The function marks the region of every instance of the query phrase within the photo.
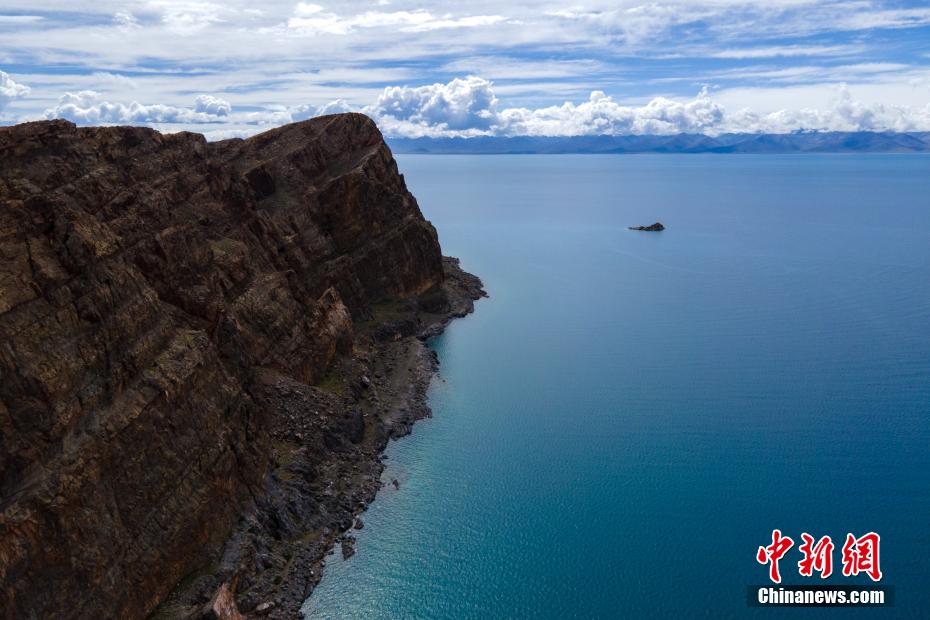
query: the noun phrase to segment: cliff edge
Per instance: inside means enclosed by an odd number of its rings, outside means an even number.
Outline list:
[[[244,140],[207,143],[201,135],[126,127],[80,128],[61,120],[0,128],[0,612],[6,618],[139,618],[156,611],[169,617],[196,616],[219,605],[289,618],[317,580],[322,556],[377,490],[381,451],[388,437],[402,433],[417,416],[426,415],[425,389],[436,362],[418,338],[436,333],[452,317],[467,313],[481,292],[479,281],[442,256],[435,229],[423,217],[376,125],[365,116],[349,113],[296,123]]]

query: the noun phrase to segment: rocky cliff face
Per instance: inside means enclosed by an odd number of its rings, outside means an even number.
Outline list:
[[[79,128],[60,120],[0,128],[0,612],[7,618],[134,618],[149,614],[183,577],[202,566],[229,539],[244,515],[256,513],[269,493],[269,472],[280,466],[275,435],[285,404],[269,395],[269,386],[290,385],[312,391],[336,362],[347,365],[369,325],[374,325],[378,308],[393,300],[443,300],[444,267],[435,229],[423,218],[376,126],[363,115],[323,117],[277,129],[250,139],[209,143],[196,134],[163,135],[144,128]],[[310,449],[327,450],[323,429],[310,424],[299,442]]]

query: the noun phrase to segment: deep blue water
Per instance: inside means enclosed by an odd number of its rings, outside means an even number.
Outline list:
[[[433,342],[443,365],[431,393],[435,418],[419,423],[411,436],[391,445],[385,479],[399,478],[400,490],[386,486],[368,511],[353,559],[331,556],[325,578],[306,606],[314,618],[513,618],[930,616],[930,228],[930,157],[899,155],[751,156],[401,156],[398,162],[426,217],[436,223],[444,250],[483,278],[491,297]],[[810,582],[796,575],[801,532],[832,536],[840,547],[847,532],[881,534],[882,584],[896,586],[895,609],[795,610],[747,608],[746,585],[766,583],[767,569],[755,561],[756,548],[769,543],[776,527],[797,541],[780,565],[786,583]],[[625,228],[660,220],[669,228],[663,233],[633,233]],[[840,576],[839,547],[830,584],[869,582]]]

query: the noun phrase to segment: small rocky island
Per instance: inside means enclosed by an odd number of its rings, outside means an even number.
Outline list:
[[[654,232],[662,231],[666,228],[661,222],[657,222],[651,225],[645,226],[629,227],[629,230]]]
[[[209,143],[200,134],[165,134],[139,127],[79,128],[66,121],[45,121],[0,128],[0,454],[0,615],[4,618],[74,618],[293,618],[319,578],[328,551],[341,539],[344,556],[351,555],[357,516],[380,488],[381,453],[390,438],[406,434],[416,419],[430,414],[425,394],[438,360],[423,340],[468,311],[483,293],[479,279],[461,270],[457,260],[442,256],[435,228],[424,219],[375,123],[361,114],[325,116],[269,131],[252,138]]]

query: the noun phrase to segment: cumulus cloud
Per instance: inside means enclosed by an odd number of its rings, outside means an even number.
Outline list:
[[[508,135],[554,136],[702,133],[714,132],[724,120],[725,112],[722,106],[712,101],[705,89],[693,100],[684,103],[657,96],[644,106],[625,106],[619,104],[599,90],[592,92],[588,100],[579,104],[568,102],[561,105],[536,109],[518,108],[508,109],[501,112],[498,126],[499,132]]]
[[[489,130],[498,118],[497,107],[498,101],[493,92],[491,82],[475,76],[457,78],[445,84],[440,83],[417,87],[386,87],[374,104],[364,110],[374,117],[427,127],[435,127],[441,130]]]
[[[922,108],[865,103],[855,100],[846,85],[839,86],[829,107],[822,109],[805,108],[762,113],[746,109],[731,112],[715,100],[705,87],[694,99],[683,101],[658,96],[641,106],[622,105],[601,91],[593,91],[585,102],[535,108],[501,108],[490,82],[474,75],[447,83],[416,87],[387,87],[375,103],[361,110],[374,117],[387,135],[403,137],[481,136],[561,136],[701,133],[711,135],[726,133],[784,133],[798,130],[837,131],[930,131],[930,104]]]
[[[313,117],[356,111],[349,103],[342,99],[337,99],[321,106],[316,106],[308,104],[304,104],[292,107],[286,110],[292,122],[305,120]]]
[[[195,112],[216,116],[228,116],[231,111],[231,106],[229,102],[225,100],[209,95],[199,95],[195,100]]]
[[[601,91],[593,91],[588,100],[581,103],[566,102],[561,105],[538,108],[500,108],[491,82],[474,75],[448,82],[416,87],[387,87],[373,104],[362,109],[375,119],[388,135],[415,137],[502,135],[558,136],[697,133],[713,132],[723,124],[725,115],[723,107],[712,101],[705,88],[694,100],[682,102],[660,97],[654,99],[644,106],[623,106]]]
[[[827,131],[889,131],[896,132],[919,131],[930,131],[930,104],[920,108],[881,104],[868,104],[855,100],[847,86],[841,84],[827,109],[804,108],[796,110],[782,110],[766,114],[759,114],[747,109],[736,112],[728,120],[729,131],[739,132],[783,133],[800,130]]]
[[[601,91],[593,91],[588,100],[579,104],[568,102],[561,105],[533,109],[525,108],[500,109],[491,81],[475,76],[455,79],[448,83],[416,87],[387,87],[375,103],[363,110],[375,118],[390,133],[412,136],[462,135],[518,135],[551,136],[693,133],[712,131],[722,123],[724,115],[723,108],[711,100],[705,89],[696,99],[684,103],[660,97],[654,99],[644,106],[634,107],[621,105]]]
[[[195,98],[193,107],[181,107],[156,103],[145,104],[134,101],[128,104],[103,100],[100,94],[91,89],[63,95],[56,106],[45,111],[43,116],[48,119],[61,118],[83,125],[120,124],[141,125],[223,125],[223,129],[212,129],[206,132],[214,138],[250,136],[263,128],[278,126],[319,116],[354,111],[358,110],[341,99],[321,105],[304,104],[290,107],[277,106],[262,110],[236,113],[229,101],[212,95],[202,94]]]
[[[220,123],[230,114],[231,106],[227,101],[207,95],[202,95],[196,98],[194,108],[177,107],[163,104],[142,104],[135,101],[129,104],[117,103],[102,100],[99,94],[94,91],[87,90],[63,95],[56,106],[45,111],[45,118],[62,118],[81,124],[154,124],[158,123],[187,124]]]
[[[16,98],[22,97],[29,94],[30,88],[22,84],[16,82],[6,73],[0,70],[0,112],[4,109],[9,102]]]
[[[844,84],[836,87],[831,102],[822,108],[785,109],[764,113],[747,108],[733,111],[716,101],[706,87],[690,100],[656,97],[642,105],[624,105],[602,91],[593,91],[586,100],[536,108],[502,106],[490,81],[474,75],[441,83],[413,87],[393,86],[385,88],[370,106],[354,106],[341,99],[320,105],[306,104],[272,107],[256,111],[236,112],[228,101],[212,95],[199,95],[191,108],[160,104],[116,103],[103,100],[94,90],[66,93],[55,107],[46,111],[45,118],[65,118],[80,124],[215,125],[207,133],[212,137],[245,136],[266,128],[329,114],[358,111],[371,115],[386,135],[396,137],[552,136],[709,134],[734,133],[785,133],[799,130],[820,131],[930,131],[930,105],[916,107],[860,102]],[[29,91],[0,72],[0,97],[21,95]]]

